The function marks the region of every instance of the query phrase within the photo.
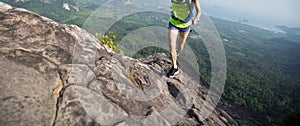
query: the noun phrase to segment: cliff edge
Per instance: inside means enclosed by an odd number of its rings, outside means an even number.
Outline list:
[[[247,110],[222,99],[215,109],[212,104],[207,104],[210,99],[206,99],[208,89],[208,85],[205,81],[201,80],[199,75],[183,72],[174,79],[167,78],[164,73],[169,69],[171,63],[168,57],[164,54],[157,54],[141,59],[136,59],[116,54],[109,48],[101,44],[95,37],[79,27],[72,25],[59,24],[50,19],[38,15],[21,8],[14,8],[6,4],[0,2],[0,79],[1,77],[0,88],[0,125],[20,126],[35,125],[45,125],[60,126],[71,125],[86,126],[109,125],[222,125],[269,125],[264,120]]]

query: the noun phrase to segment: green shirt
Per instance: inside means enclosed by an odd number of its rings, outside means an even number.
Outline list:
[[[169,22],[170,20],[170,24],[171,23],[175,26],[179,28],[185,28],[189,26],[190,24],[191,26],[191,21],[190,21],[186,23],[182,22],[178,20],[173,19],[171,15]]]

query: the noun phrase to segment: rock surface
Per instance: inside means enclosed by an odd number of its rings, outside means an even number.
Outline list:
[[[170,60],[165,54],[157,54],[141,59],[136,59],[116,54],[110,49],[103,45],[94,37],[90,34],[76,26],[70,25],[59,24],[49,19],[20,8],[13,8],[0,2],[0,76],[1,80],[0,85],[0,107],[1,111],[0,116],[0,125],[22,126],[33,125],[52,125],[60,126],[71,125],[86,126],[109,125],[229,125],[270,125],[251,112],[246,110],[223,99],[216,109],[212,109],[213,106],[206,97],[208,90],[208,84],[200,79],[195,73],[182,71],[180,75],[173,79],[170,79],[165,76],[165,72],[170,68]]]

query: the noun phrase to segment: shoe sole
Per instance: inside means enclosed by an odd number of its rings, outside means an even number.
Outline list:
[[[173,76],[169,76],[169,78],[173,78],[177,75],[179,74],[179,70],[176,72],[175,72]]]

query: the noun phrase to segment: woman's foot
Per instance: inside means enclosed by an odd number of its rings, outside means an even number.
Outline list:
[[[170,78],[174,78],[178,73],[179,75],[179,68],[178,67],[176,68],[172,67],[167,76]]]

